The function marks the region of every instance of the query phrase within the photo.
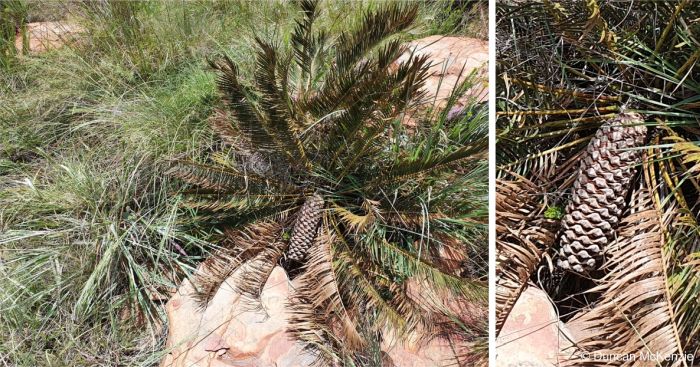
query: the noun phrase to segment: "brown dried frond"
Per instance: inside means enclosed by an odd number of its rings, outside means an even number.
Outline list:
[[[305,343],[304,350],[315,358],[314,359],[311,366],[318,367],[334,366],[338,365],[341,358],[339,355],[343,350],[343,343],[337,339],[324,318],[323,313],[314,307],[309,299],[296,294],[288,299],[287,309],[290,310],[287,331],[297,339]]]
[[[297,294],[308,300],[313,308],[330,328],[330,330],[338,334],[337,337],[344,342],[346,348],[357,351],[364,347],[367,343],[357,329],[358,324],[356,318],[357,310],[351,305],[347,305],[341,297],[333,265],[332,243],[336,240],[334,235],[329,232],[327,226],[321,226],[316,237],[313,251],[309,253],[304,272],[298,279]]]
[[[237,282],[229,282],[236,285],[236,290],[245,295],[253,297],[259,294],[270,272],[286,248],[285,244],[279,240],[282,229],[280,224],[272,222],[264,222],[250,225],[241,230],[229,231],[228,246],[209,257],[195,276],[194,283],[197,289],[196,298],[204,308],[216,294],[224,282],[230,277],[237,273]]]
[[[521,177],[515,181],[499,179],[496,184],[496,209],[497,215],[496,224],[497,228],[496,253],[496,332],[499,332],[514,305],[527,285],[528,281],[549,249],[554,243],[558,222],[544,219],[541,214],[545,208],[539,201],[542,190],[538,185]]]
[[[207,120],[211,128],[221,139],[227,146],[236,147],[247,140],[241,139],[240,132],[236,130],[231,122],[232,118],[231,113],[221,109],[215,109],[214,112]]]

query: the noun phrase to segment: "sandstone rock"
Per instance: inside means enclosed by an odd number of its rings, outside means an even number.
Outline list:
[[[382,348],[386,353],[389,360],[392,364],[385,363],[390,367],[394,366],[399,367],[425,367],[460,366],[462,361],[456,356],[449,341],[444,339],[436,339],[427,344],[428,345],[409,342],[400,342],[391,337],[387,337],[382,344]]]
[[[202,309],[193,298],[194,287],[188,280],[184,281],[177,293],[166,305],[169,324],[169,333],[166,347],[170,352],[161,363],[161,367],[234,366],[257,366],[261,367],[306,366],[313,359],[302,352],[302,345],[293,341],[285,331],[287,324],[287,313],[285,309],[285,302],[289,294],[291,284],[282,268],[276,267],[272,273],[262,292],[261,299],[262,310],[251,310],[251,306],[242,300],[240,295],[232,289],[228,281],[222,286],[206,309]]]
[[[560,352],[572,345],[570,340],[574,340],[566,326],[560,321],[553,305],[547,294],[539,288],[531,286],[525,290],[516,303],[504,324],[499,336],[496,341],[496,367],[542,367],[559,365]]]
[[[262,311],[252,309],[231,286],[233,276],[222,286],[206,309],[200,308],[193,297],[194,286],[186,279],[166,306],[169,323],[169,332],[166,349],[169,353],[161,362],[161,367],[213,367],[236,366],[277,367],[304,367],[312,365],[313,357],[304,353],[302,344],[294,341],[286,331],[289,314],[285,308],[286,300],[294,286],[281,267],[275,267],[261,294]],[[435,367],[460,365],[454,354],[455,346],[445,339],[435,339],[426,344],[397,339],[386,332],[381,348],[385,367]]]
[[[406,62],[411,55],[429,55],[431,64],[430,71],[431,75],[426,82],[425,89],[428,93],[428,98],[426,102],[432,105],[434,98],[436,107],[442,107],[445,103],[455,85],[462,81],[474,71],[477,79],[478,83],[467,92],[459,101],[457,105],[464,105],[471,99],[481,102],[488,101],[488,41],[465,37],[452,37],[436,35],[414,41],[409,44],[409,51],[400,57],[398,62]]]
[[[66,44],[75,40],[77,35],[85,31],[85,29],[79,25],[74,23],[55,21],[57,22],[36,22],[26,24],[26,31],[29,43],[28,46],[28,51],[32,53],[37,53],[61,47]],[[20,32],[15,39],[15,46],[18,52],[22,52],[23,48],[23,37]]]

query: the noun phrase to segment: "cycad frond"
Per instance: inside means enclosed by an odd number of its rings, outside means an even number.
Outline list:
[[[313,79],[316,77],[315,72],[321,62],[318,57],[320,54],[324,53],[324,47],[327,36],[325,32],[321,31],[314,33],[313,28],[314,23],[319,16],[318,1],[314,0],[304,0],[300,2],[301,11],[304,15],[301,19],[297,20],[295,28],[291,38],[292,47],[294,52],[294,61],[301,71],[299,77],[298,89],[300,97],[305,100]]]
[[[360,325],[356,319],[357,309],[351,309],[352,305],[346,305],[340,294],[333,263],[333,244],[335,238],[324,224],[320,234],[316,239],[316,250],[310,254],[304,274],[298,278],[298,294],[308,300],[320,317],[325,318],[325,323],[341,329],[344,336],[345,347],[354,351],[359,351],[367,342],[356,328]]]
[[[310,74],[310,68],[315,50],[315,45],[313,43],[313,35],[312,31],[313,24],[317,18],[319,10],[317,9],[318,1],[312,0],[304,0],[300,2],[300,6],[303,17],[296,21],[296,25],[291,40],[297,64],[306,74]]]
[[[232,126],[230,114],[223,110],[217,109],[207,121],[212,129],[221,139],[224,143],[230,146],[235,146],[239,144],[240,140],[238,131]]]
[[[309,109],[321,117],[339,109],[345,109],[355,105],[360,101],[366,101],[368,95],[374,95],[378,91],[382,94],[386,88],[378,88],[387,77],[386,69],[406,50],[396,40],[389,42],[373,57],[369,57],[369,51],[390,36],[408,26],[416,16],[417,8],[414,4],[406,7],[393,2],[374,13],[368,13],[362,27],[354,33],[345,33],[340,36],[337,42],[336,59],[332,68],[326,73],[323,86],[319,90],[307,103]],[[371,34],[367,33],[366,27],[372,29]]]
[[[247,134],[248,138],[257,149],[274,151],[275,147],[274,141],[265,129],[262,123],[260,114],[251,102],[252,94],[249,90],[240,83],[238,67],[228,56],[224,56],[221,60],[215,61],[210,61],[210,66],[220,72],[217,80],[217,84],[224,98],[227,103],[240,130]]]
[[[414,4],[407,5],[395,2],[383,6],[375,12],[365,14],[361,27],[351,32],[345,32],[340,35],[337,43],[340,47],[335,58],[335,63],[340,71],[346,70],[352,67],[369,51],[375,46],[388,37],[406,29],[414,22],[418,14],[418,7]]]
[[[496,334],[500,332],[512,308],[527,285],[530,278],[535,272],[549,249],[554,243],[557,224],[540,216],[544,208],[538,203],[540,191],[536,184],[524,178],[520,178],[513,181],[497,180],[496,199],[497,220],[496,261]]]
[[[347,250],[339,249],[337,252],[336,260],[338,264],[336,268],[338,283],[343,292],[343,296],[355,307],[362,309],[373,309],[378,311],[375,322],[371,325],[375,332],[388,329],[395,330],[402,334],[414,330],[406,330],[407,320],[388,300],[384,298],[380,289],[375,282],[374,277],[381,273],[366,264],[360,264],[354,255]]]
[[[289,164],[297,164],[302,163],[302,167],[307,167],[310,163],[307,158],[302,143],[295,135],[290,124],[292,120],[291,101],[282,92],[278,83],[278,78],[287,80],[288,69],[281,68],[275,48],[257,37],[256,41],[258,46],[256,71],[255,76],[256,83],[262,94],[260,104],[267,118],[262,122],[265,129],[276,142],[278,147],[286,153]],[[284,74],[278,76],[278,72]]]
[[[181,160],[173,160],[168,174],[182,179],[191,184],[207,189],[212,189],[218,192],[227,193],[234,193],[238,191],[250,190],[252,185],[247,187],[245,184],[249,179],[251,183],[263,183],[260,178],[248,176],[227,167],[210,165]]]
[[[227,247],[219,251],[213,256],[209,257],[194,278],[193,283],[197,288],[196,297],[203,308],[207,305],[228,278],[237,273],[236,291],[252,296],[258,294],[267,280],[263,273],[267,270],[271,270],[270,266],[265,266],[265,260],[271,257],[280,258],[286,245],[276,240],[282,228],[279,224],[268,222],[263,222],[250,225],[243,229],[230,232],[227,239],[229,243]],[[272,266],[277,262],[273,261]],[[241,268],[246,265],[246,269]]]
[[[378,264],[392,264],[392,271],[397,276],[404,278],[413,278],[424,280],[440,289],[451,291],[463,298],[474,301],[482,301],[486,299],[487,294],[483,285],[476,281],[462,279],[446,273],[418,255],[389,242],[377,243],[369,238],[364,245],[371,259]]]
[[[347,358],[343,348],[341,340],[335,337],[335,333],[328,324],[323,312],[318,310],[312,305],[311,300],[300,295],[294,295],[288,301],[288,308],[294,311],[290,313],[288,332],[297,339],[305,343],[304,351],[314,357],[312,364],[313,367],[317,367],[332,366],[341,362]]]
[[[364,129],[360,130],[358,125],[355,129],[344,131],[343,139],[350,142],[347,148],[347,156],[352,157],[350,163],[345,165],[344,169],[348,170],[354,168],[354,164],[361,162],[364,157],[375,154],[383,147],[375,142],[381,138],[382,133],[386,135],[388,124],[393,118],[397,118],[421,99],[425,92],[423,87],[428,77],[428,56],[411,57],[408,62],[400,63],[395,71],[388,75],[387,79],[383,85],[379,84],[374,88],[386,90],[385,94],[375,97],[369,96],[375,101],[379,98],[383,98],[390,102],[385,105],[391,106],[391,109],[372,111],[372,116],[380,115],[381,119],[374,118],[364,122]],[[401,53],[406,51],[397,50]]]
[[[485,158],[485,150],[488,145],[486,138],[463,147],[446,154],[434,153],[415,160],[404,160],[397,163],[377,181],[382,184],[400,179],[403,180],[415,176],[429,173],[433,171],[449,169],[451,165],[468,161],[476,161]]]
[[[698,150],[694,143],[690,143],[671,129],[665,129],[664,134],[660,134],[650,143],[654,145],[647,150],[648,157],[644,169],[645,181],[662,183],[650,187],[649,191],[660,222],[662,226],[664,242],[663,246],[664,264],[666,268],[666,285],[673,308],[675,324],[683,351],[692,353],[700,348],[697,336],[700,331],[700,313],[697,308],[700,280],[700,270],[695,260],[700,252],[700,236],[698,215],[694,197],[687,194],[700,192],[700,188],[695,167],[695,156]],[[664,141],[675,142],[669,149]]]
[[[299,196],[295,194],[281,194],[275,195],[266,194],[256,195],[252,194],[250,195],[243,195],[225,196],[213,198],[200,197],[200,200],[194,201],[190,200],[183,203],[183,207],[195,210],[199,213],[207,214],[232,212],[240,213],[264,207],[270,207],[282,204],[293,204]]]
[[[403,48],[399,42],[395,41],[387,43],[385,47],[380,50],[379,55],[371,60],[367,60],[356,74],[348,76],[348,80],[357,80],[349,83],[353,87],[346,91],[345,96],[331,102],[332,96],[327,97],[334,106],[340,107],[346,110],[341,119],[338,119],[330,135],[330,141],[337,141],[341,139],[345,141],[353,141],[358,131],[367,121],[372,113],[377,112],[376,107],[384,105],[377,102],[388,97],[392,92],[402,81],[397,79],[394,83],[390,83],[390,75],[387,71],[389,67],[403,52]]]

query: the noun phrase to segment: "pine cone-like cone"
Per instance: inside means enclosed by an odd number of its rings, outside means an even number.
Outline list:
[[[631,181],[641,161],[641,150],[628,150],[643,145],[646,134],[646,127],[642,125],[635,125],[643,122],[642,116],[635,113],[625,113],[601,126],[587,148],[587,153],[581,164],[578,176],[574,184],[573,197],[566,209],[566,213],[562,220],[562,228],[560,234],[561,247],[557,264],[561,269],[570,270],[580,273],[586,273],[597,268],[602,261],[604,249],[611,239],[618,224],[625,205],[625,201]]]
[[[324,204],[323,198],[319,195],[314,195],[307,198],[299,212],[293,229],[289,247],[287,254],[287,258],[293,261],[300,262],[305,259],[309,249],[312,245],[317,233],[317,229],[321,219],[321,215]]]

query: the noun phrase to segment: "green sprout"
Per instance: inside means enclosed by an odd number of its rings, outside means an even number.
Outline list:
[[[555,219],[559,220],[563,217],[564,213],[563,207],[559,206],[549,206],[545,211],[543,216],[547,219]]]

